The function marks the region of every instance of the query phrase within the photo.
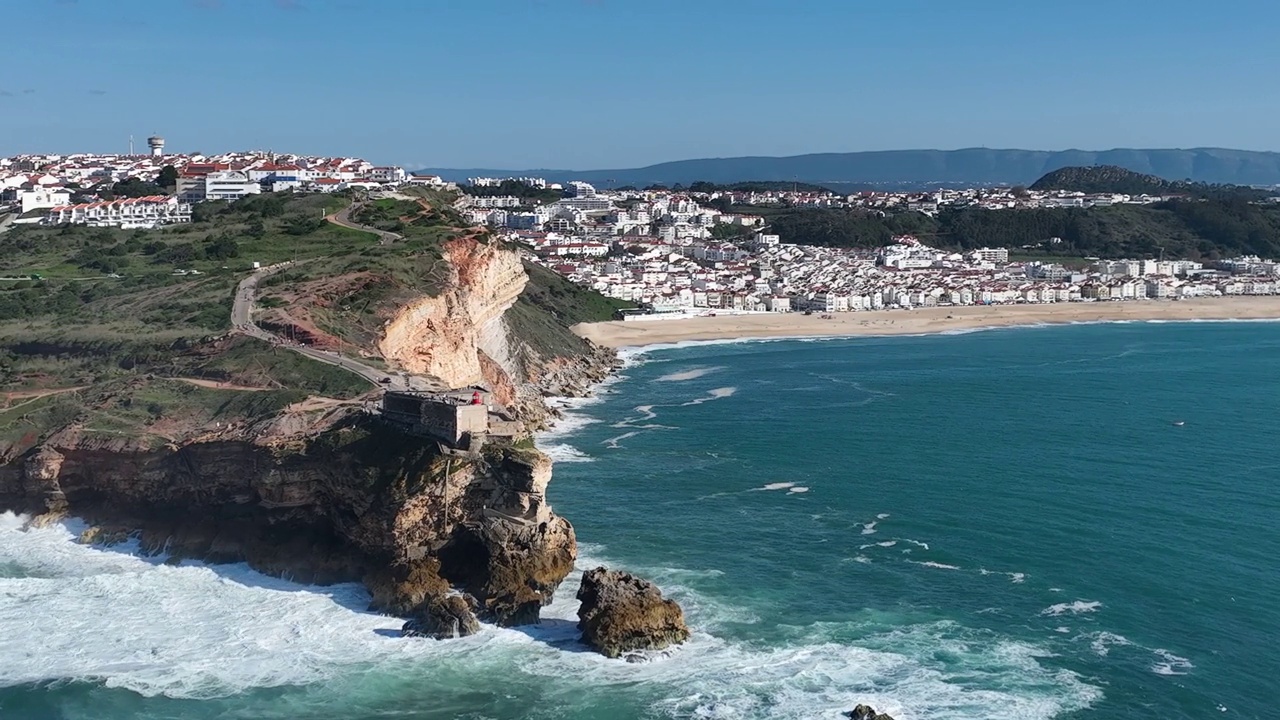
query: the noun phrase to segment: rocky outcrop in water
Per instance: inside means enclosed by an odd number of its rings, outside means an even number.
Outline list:
[[[639,650],[660,649],[686,641],[690,634],[679,605],[671,600],[663,598],[658,588],[652,583],[624,572],[599,567],[584,573],[576,598],[582,602],[578,614],[583,641],[606,656],[614,658]]]
[[[477,606],[475,599],[469,596],[449,595],[433,598],[418,608],[411,619],[404,624],[401,631],[402,635],[408,637],[427,637],[437,639],[448,639],[469,636],[479,631],[480,626],[475,614]]]
[[[851,711],[846,715],[852,720],[895,720],[890,715],[886,714],[878,713],[870,706],[863,704],[859,704]]]

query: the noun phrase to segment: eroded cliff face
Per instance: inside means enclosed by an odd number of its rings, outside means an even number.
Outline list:
[[[442,455],[437,447],[370,420],[351,419],[302,444],[275,445],[241,441],[200,442],[148,451],[103,450],[88,444],[45,445],[19,461],[0,466],[0,507],[49,516],[75,515],[101,525],[87,540],[118,538],[138,531],[144,549],[215,562],[246,561],[261,571],[309,582],[363,581],[370,587],[375,608],[403,615],[458,586],[477,598],[482,618],[505,624],[531,622],[573,565],[577,549],[571,524],[552,513],[544,498],[552,463],[539,452],[506,447],[469,457]]]
[[[387,324],[378,349],[384,357],[410,372],[434,376],[454,388],[483,383],[490,385],[504,405],[514,402],[519,369],[509,346],[509,333],[502,316],[516,301],[528,281],[518,253],[468,237],[445,243],[444,255],[451,268],[447,289],[437,296],[423,298],[402,308]]]

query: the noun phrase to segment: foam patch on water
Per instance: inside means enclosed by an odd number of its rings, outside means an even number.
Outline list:
[[[619,449],[622,447],[619,443],[623,440],[633,437],[639,434],[639,431],[630,431],[602,441],[601,444],[610,449]]]
[[[801,486],[796,486],[788,489],[788,494],[801,494],[809,492],[810,488]]]
[[[882,520],[887,519],[890,517],[890,513],[881,513],[876,515],[877,520]]]
[[[413,643],[397,637],[402,620],[363,611],[369,597],[361,586],[346,584],[321,588],[301,585],[261,575],[240,564],[211,568],[189,562],[177,567],[121,552],[80,545],[73,540],[81,526],[72,523],[23,531],[21,519],[7,512],[0,526],[0,561],[38,570],[45,577],[0,578],[0,629],[7,641],[0,648],[0,687],[53,680],[94,681],[147,696],[202,698],[226,696],[251,688],[322,682],[348,671],[348,667],[430,655],[437,650],[429,643]]]
[[[1185,675],[1195,667],[1190,660],[1176,655],[1164,649],[1156,649],[1152,651],[1161,659],[1151,666],[1151,671],[1160,675]]]
[[[959,570],[962,569],[958,566],[932,561],[916,561],[908,560],[907,562],[918,565],[937,569],[954,570]]]
[[[687,717],[763,719],[836,716],[862,701],[900,717],[924,720],[959,717],[1040,720],[1087,707],[1102,695],[1070,672],[1040,665],[1045,650],[946,622],[922,623],[874,633],[853,645],[839,626],[811,625],[773,647],[717,636],[720,625],[755,621],[744,609],[693,589],[719,576],[715,569],[628,568],[652,578],[684,607],[694,634],[690,642],[672,651],[647,654],[639,664],[619,662],[587,651],[579,642],[574,594],[582,569],[599,564],[600,547],[583,544],[578,567],[543,613],[543,625],[521,628],[485,627],[475,636],[447,641],[397,637],[401,620],[362,611],[369,598],[357,585],[310,587],[267,577],[240,566],[167,565],[124,553],[75,544],[76,524],[24,530],[21,517],[0,514],[0,563],[11,563],[51,577],[0,578],[0,686],[80,679],[149,696],[201,699],[238,695],[252,688],[311,684],[302,708],[289,704],[287,716],[308,716],[361,693],[361,702],[390,707],[387,682],[410,687],[504,680],[515,691],[539,686],[570,704],[580,697],[623,696],[654,705],[651,712]],[[387,680],[352,688],[351,681],[372,674]]]
[[[682,371],[670,373],[659,377],[654,380],[656,382],[678,382],[696,379],[725,368],[722,366],[715,366],[713,367],[700,367],[692,368]]]
[[[726,398],[734,395],[737,391],[737,387],[723,387],[708,391],[706,396],[682,403],[681,406],[696,406],[713,400]]]
[[[872,521],[862,525],[862,528],[860,534],[865,535],[875,534],[876,530],[877,523],[876,521]]]
[[[774,491],[793,488],[797,483],[789,482],[776,482],[774,483],[770,483],[760,487],[751,489],[750,491]]]
[[[899,539],[903,542],[914,545],[923,549],[927,551],[930,549],[928,544],[924,542],[905,538]]]
[[[596,460],[569,444],[562,443],[551,445],[539,445],[539,449],[551,458],[554,462],[569,463],[593,462]]]
[[[1091,635],[1091,639],[1090,646],[1094,653],[1100,657],[1106,657],[1109,653],[1112,647],[1121,647],[1133,645],[1128,639],[1120,635],[1108,632],[1099,632]]]
[[[1089,601],[1078,600],[1068,603],[1061,603],[1055,604],[1047,608],[1040,613],[1043,616],[1059,616],[1067,614],[1076,615],[1096,612],[1102,607],[1102,603],[1097,601]]]

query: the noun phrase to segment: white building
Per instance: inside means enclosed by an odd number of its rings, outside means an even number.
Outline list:
[[[60,188],[51,188],[37,187],[30,190],[21,190],[13,189],[5,192],[5,199],[19,205],[21,213],[26,213],[36,209],[50,208],[70,204],[71,192]]]
[[[223,171],[210,173],[204,177],[204,200],[236,200],[251,194],[258,194],[262,191],[260,184],[249,177],[248,173],[241,171]]]
[[[971,254],[979,261],[1003,264],[1008,263],[1009,257],[1009,252],[1007,248],[984,248],[973,250]]]
[[[407,175],[404,169],[400,167],[373,167],[369,173],[369,179],[376,182],[387,183],[403,183],[406,179]]]
[[[124,228],[150,228],[167,224],[191,222],[191,205],[170,196],[148,196],[137,198],[128,198],[109,201],[60,206],[51,209],[45,223],[53,225],[68,224],[81,224],[95,226],[112,226]]]
[[[590,183],[576,181],[572,181],[567,184],[565,189],[570,196],[580,198],[594,198],[596,195],[596,189]]]

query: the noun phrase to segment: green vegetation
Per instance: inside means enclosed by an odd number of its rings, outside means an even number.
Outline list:
[[[375,390],[367,380],[351,372],[256,339],[228,333],[235,288],[254,266],[294,260],[290,267],[260,279],[257,322],[282,334],[321,336],[330,347],[373,348],[381,337],[388,318],[407,302],[439,292],[453,274],[444,255],[445,242],[466,236],[493,243],[482,229],[470,227],[452,207],[451,194],[422,189],[405,192],[413,198],[361,201],[352,221],[402,236],[385,242],[373,233],[340,227],[323,218],[352,204],[350,195],[263,194],[230,203],[197,204],[191,224],[149,230],[21,226],[0,235],[0,452],[28,446],[56,428],[77,422],[87,433],[153,444],[267,417],[311,394],[347,400]],[[582,353],[588,345],[567,329],[573,323],[610,318],[624,303],[608,300],[537,266],[528,266],[532,279],[511,313],[512,322],[539,354]],[[379,358],[364,358],[364,362],[381,367]]]
[[[570,282],[556,273],[537,265],[526,263],[525,268],[530,280],[516,303],[508,312],[506,317],[513,331],[535,350],[546,356],[579,354],[587,350],[588,343],[567,329],[578,323],[611,320],[619,309],[634,307],[631,303],[602,296],[598,293]]]
[[[295,388],[258,392],[233,392],[202,387],[180,380],[140,377],[107,382],[76,391],[46,396],[0,411],[0,445],[29,445],[50,428],[61,427],[74,422],[81,424],[84,434],[138,442],[153,446],[163,443],[173,435],[195,429],[211,431],[228,422],[250,422],[268,417],[290,404],[305,399],[306,393]]]
[[[948,209],[933,217],[911,212],[882,215],[855,210],[799,209],[771,216],[771,228],[787,242],[838,247],[874,247],[888,243],[894,235],[913,234],[932,246],[961,250],[985,246],[1031,249],[1048,256],[1083,257],[1151,257],[1160,255],[1209,261],[1242,254],[1280,256],[1280,205],[1251,203],[1241,199],[1176,201],[1145,206],[1125,205],[1082,209],[1076,208],[1015,210]]]
[[[1142,174],[1117,166],[1094,166],[1090,167],[1065,167],[1046,174],[1033,184],[1030,189],[1039,191],[1056,190],[1067,190],[1088,193],[1116,193],[1132,195],[1185,195],[1193,198],[1226,200],[1235,199],[1258,201],[1267,199],[1272,193],[1247,187],[1227,184],[1214,184],[1186,181],[1172,181],[1152,175]]]
[[[519,198],[524,201],[526,205],[535,205],[553,202],[563,197],[562,191],[553,189],[537,188],[524,183],[512,180],[505,180],[496,186],[463,186],[460,190],[465,194],[478,197],[500,197],[511,196]]]

